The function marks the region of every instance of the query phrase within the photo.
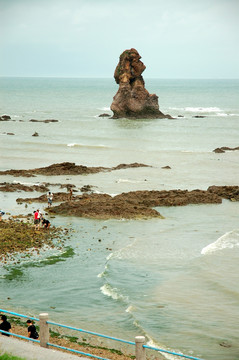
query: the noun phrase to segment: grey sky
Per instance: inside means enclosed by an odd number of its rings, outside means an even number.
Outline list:
[[[0,0],[0,29],[1,33],[0,44],[0,76],[54,76],[77,77],[112,77],[120,54],[126,49],[133,47],[138,50],[146,67],[143,77],[154,78],[239,78],[239,0],[83,0]]]

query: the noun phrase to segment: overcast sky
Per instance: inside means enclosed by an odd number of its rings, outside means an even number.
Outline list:
[[[239,0],[0,0],[0,76],[108,77],[112,77],[120,55],[125,49],[136,48],[140,54],[146,67],[144,78],[239,78]]]

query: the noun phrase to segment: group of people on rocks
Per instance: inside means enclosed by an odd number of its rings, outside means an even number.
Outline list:
[[[41,226],[46,229],[49,229],[50,225],[50,221],[44,218],[43,219],[43,215],[38,209],[32,213],[34,213],[34,220],[35,230],[40,230],[40,226]],[[53,206],[52,205],[53,199],[53,194],[54,193],[50,192],[47,194],[48,206],[49,207]]]
[[[40,229],[41,224],[43,228],[48,229],[49,229],[50,225],[51,225],[50,221],[44,218],[42,213],[41,213],[38,208],[37,210],[33,212],[34,216],[34,220],[35,230],[40,230]]]
[[[1,315],[1,319],[0,330],[4,331],[5,332],[1,332],[1,334],[9,337],[11,332],[11,325],[9,321],[7,321],[7,316],[5,315]],[[35,326],[32,321],[30,319],[26,322],[28,326],[27,332],[28,337],[33,339],[37,339],[39,338],[39,334],[38,334]],[[8,333],[5,333],[6,332]]]

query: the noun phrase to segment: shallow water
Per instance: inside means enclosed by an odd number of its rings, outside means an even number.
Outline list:
[[[237,278],[239,250],[238,203],[225,200],[219,205],[191,205],[183,207],[156,208],[166,219],[136,220],[94,220],[58,216],[52,219],[52,224],[72,228],[71,237],[66,240],[66,248],[63,253],[48,251],[39,256],[21,259],[20,264],[4,266],[0,268],[1,306],[22,313],[36,315],[43,311],[49,312],[51,320],[133,341],[135,335],[145,334],[150,342],[163,348],[207,359],[235,360],[239,357],[237,320],[239,295]],[[85,176],[73,176],[21,178],[1,176],[0,181],[12,181],[28,183],[48,182],[52,183],[74,183],[78,188],[87,184],[94,186],[94,191],[112,194],[136,190],[189,189],[206,189],[211,185],[238,185],[239,164],[237,151],[229,151],[222,154],[213,153],[214,148],[224,146],[237,147],[239,131],[238,123],[239,117],[238,95],[239,81],[218,81],[148,80],[145,85],[151,93],[156,92],[163,112],[175,116],[175,120],[137,120],[98,118],[99,113],[107,112],[117,88],[110,79],[2,79],[0,80],[1,92],[1,114],[9,114],[16,121],[0,122],[0,132],[1,170],[13,168],[24,169],[44,166],[63,161],[69,161],[89,166],[113,166],[123,163],[140,162],[153,167],[121,170]],[[3,210],[15,214],[33,212],[34,205],[25,206],[15,202],[16,197],[29,197],[28,193],[0,193],[0,203]],[[58,123],[32,123],[28,119],[59,119]],[[14,136],[5,135],[4,132],[14,132]],[[205,115],[205,118],[193,118],[197,115]],[[172,169],[161,169],[168,164]],[[31,136],[37,130],[39,137]]]

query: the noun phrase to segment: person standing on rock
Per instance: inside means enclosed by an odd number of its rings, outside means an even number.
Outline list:
[[[0,325],[0,330],[7,331],[7,332],[11,332],[11,325],[7,320],[7,316],[5,315],[1,315],[1,319],[2,321]],[[9,334],[1,333],[1,334],[6,336],[10,336]]]
[[[35,230],[39,230],[40,228],[40,215],[39,210],[35,211],[34,212],[34,220]]]
[[[53,198],[53,193],[49,192],[47,197],[48,199],[48,207],[51,207],[52,206]]]

